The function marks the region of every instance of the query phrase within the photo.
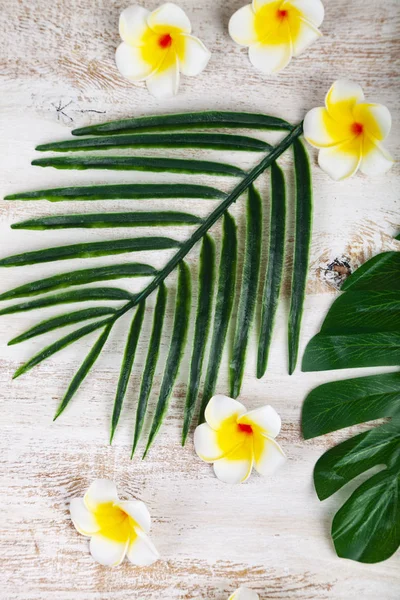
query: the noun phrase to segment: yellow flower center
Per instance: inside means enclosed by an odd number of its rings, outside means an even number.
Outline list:
[[[120,508],[115,506],[113,502],[109,502],[107,503],[99,504],[94,512],[94,515],[100,530],[101,535],[115,542],[126,542],[128,538],[132,541],[137,535],[133,526],[137,526],[136,522],[125,512]]]
[[[298,9],[291,5],[284,9],[281,8],[282,4],[282,0],[277,0],[276,2],[272,2],[261,7],[255,14],[255,29],[259,43],[264,43],[270,45],[288,44],[291,40],[296,40],[299,34],[301,26],[301,19],[302,15]]]

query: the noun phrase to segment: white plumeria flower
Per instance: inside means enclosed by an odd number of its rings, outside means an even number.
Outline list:
[[[201,459],[207,462],[214,463],[214,472],[221,481],[232,484],[243,482],[250,476],[253,466],[262,475],[271,475],[283,464],[286,458],[282,450],[275,440],[281,428],[281,419],[275,410],[270,406],[266,406],[247,412],[245,406],[238,401],[222,395],[215,395],[209,402],[206,408],[205,415],[206,422],[198,426],[195,431],[194,442],[196,452]]]
[[[237,590],[230,596],[228,600],[259,600],[259,595],[255,592],[245,587],[242,587]]]
[[[211,54],[199,39],[191,35],[191,24],[186,14],[180,7],[173,3],[167,3],[152,12],[134,4],[123,11],[120,17],[119,26],[120,35],[123,41],[116,51],[116,64],[122,75],[133,82],[146,80],[148,91],[158,98],[164,98],[176,95],[179,87],[180,72],[188,76],[196,76],[204,70],[210,58]]]
[[[151,519],[147,507],[143,502],[134,500],[124,501],[119,500],[115,483],[105,479],[98,479],[93,482],[83,498],[76,498],[71,501],[70,506],[71,518],[76,529],[83,535],[90,537],[90,551],[94,559],[99,563],[106,566],[118,566],[124,559],[126,555],[133,564],[139,566],[148,566],[152,564],[159,558],[159,554],[147,535],[150,531]]]
[[[392,158],[381,143],[389,134],[391,129],[391,116],[389,110],[381,104],[366,103],[362,88],[356,83],[345,80],[338,80],[333,84],[326,97],[325,107],[314,108],[306,116],[304,122],[304,135],[307,141],[313,146],[320,149],[318,160],[321,168],[335,180],[342,180],[355,174],[359,168],[366,175],[379,175],[390,169],[394,162]]]
[[[234,41],[242,46],[249,47],[249,57],[252,64],[265,74],[271,74],[282,70],[288,65],[293,56],[297,57],[307,48],[322,35],[318,28],[322,23],[324,18],[324,8],[321,0],[253,0],[252,4],[242,7],[231,17],[229,25],[229,32]]]

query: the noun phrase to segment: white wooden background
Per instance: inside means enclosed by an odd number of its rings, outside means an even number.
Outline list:
[[[62,418],[53,425],[52,417],[64,389],[90,347],[88,338],[12,383],[13,371],[43,344],[43,339],[7,349],[6,342],[43,317],[57,314],[57,309],[0,318],[1,515],[0,596],[3,600],[97,600],[153,599],[225,600],[235,588],[244,583],[255,589],[262,599],[346,600],[350,598],[396,600],[400,593],[399,553],[383,564],[368,566],[336,558],[329,535],[331,516],[356,485],[352,485],[321,504],[313,491],[312,469],[322,452],[349,435],[347,431],[305,443],[300,436],[300,413],[305,394],[317,384],[342,377],[373,373],[382,369],[332,373],[287,375],[286,338],[287,297],[281,302],[268,374],[259,382],[254,375],[254,351],[250,351],[241,398],[250,408],[269,402],[282,414],[283,426],[280,441],[289,457],[286,467],[270,481],[254,476],[244,485],[230,488],[214,478],[211,468],[195,457],[191,438],[183,450],[179,445],[182,409],[186,391],[188,354],[172,398],[169,416],[147,461],[129,460],[135,403],[151,317],[147,315],[145,335],[113,447],[108,446],[108,430],[127,321],[112,335],[106,351]],[[195,30],[214,54],[207,69],[198,79],[183,78],[178,98],[162,102],[152,99],[144,88],[130,85],[118,76],[114,63],[114,49],[119,42],[117,24],[120,11],[129,4],[118,0],[0,0],[0,194],[76,182],[144,181],[144,174],[45,170],[30,166],[35,144],[68,137],[70,128],[126,116],[215,108],[266,112],[297,123],[309,108],[320,105],[331,83],[339,77],[350,77],[364,86],[367,97],[390,107],[395,124],[387,147],[399,157],[399,0],[325,0],[324,37],[278,76],[265,78],[250,67],[246,52],[232,44],[227,32],[228,19],[246,0],[180,0]],[[332,260],[346,254],[354,267],[384,249],[400,249],[391,237],[400,230],[398,166],[385,176],[367,180],[361,175],[342,183],[334,183],[316,166],[316,153],[312,151],[315,192],[314,233],[301,348],[316,333],[336,291],[326,279],[325,268]],[[163,558],[149,570],[138,569],[127,563],[112,571],[95,564],[88,553],[87,541],[76,533],[69,519],[68,502],[97,477],[115,478],[121,492],[146,501],[154,519],[153,538]],[[63,204],[0,202],[0,256],[70,241],[129,236],[129,232],[11,232],[9,224],[27,217],[76,210]],[[60,266],[50,264],[39,267],[1,270],[1,291],[58,271]],[[183,209],[207,213],[210,203],[193,201]],[[136,258],[162,265],[166,256],[141,255]],[[217,391],[226,392],[226,355]],[[243,207],[239,201],[234,211],[243,226]],[[287,266],[290,272],[292,235],[289,230]],[[63,262],[63,270],[76,269],[78,261]],[[197,250],[189,256],[195,277]],[[158,6],[156,0],[142,0],[150,10]],[[82,210],[91,211],[95,205],[81,203]],[[105,259],[92,260],[91,265],[106,264]],[[114,202],[112,210],[128,205]],[[137,284],[127,281],[126,286],[133,290]]]

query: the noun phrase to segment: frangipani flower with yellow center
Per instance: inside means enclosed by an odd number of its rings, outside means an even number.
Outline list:
[[[389,111],[384,105],[365,102],[363,90],[358,84],[345,80],[338,80],[333,84],[326,97],[325,107],[314,108],[306,116],[304,122],[304,136],[309,143],[320,150],[318,159],[320,167],[335,180],[341,180],[349,177],[356,173],[359,168],[366,175],[379,175],[390,169],[394,162],[392,158],[381,143],[389,135],[391,128],[391,116]]]
[[[230,35],[236,43],[249,48],[249,57],[252,64],[258,69],[266,74],[277,72],[285,68],[293,57],[299,56],[302,52],[322,35],[318,29],[324,18],[324,8],[321,0],[253,0],[252,4],[239,9],[230,19],[229,28]]]
[[[239,483],[244,481],[250,476],[253,466],[262,475],[270,475],[285,462],[285,455],[275,440],[281,428],[281,418],[271,406],[265,406],[255,410],[247,412],[245,406],[238,401],[222,395],[215,395],[209,402],[206,408],[205,415],[206,422],[198,426],[195,431],[194,442],[196,452],[200,458],[206,462],[214,463],[214,472],[221,481],[228,483]]]
[[[119,500],[115,483],[104,479],[98,479],[93,482],[83,498],[74,498],[70,504],[70,514],[75,527],[81,534],[90,537],[90,551],[94,559],[99,563],[106,566],[117,566],[124,560],[125,556],[134,564],[138,566],[149,566],[159,558],[157,551],[147,535],[150,529],[151,521],[147,508],[143,502],[134,500],[124,501]]]
[[[228,600],[259,600],[259,595],[255,592],[245,587],[241,587],[235,592],[230,596]]]
[[[181,8],[172,3],[167,3],[152,12],[140,6],[134,5],[123,11],[120,17],[119,26],[120,35],[123,41],[116,51],[116,64],[122,75],[133,82],[145,80],[150,93],[159,98],[174,96],[179,89],[180,72],[188,76],[195,76],[201,73],[207,65],[211,54],[199,39],[191,35],[191,24],[187,16]]]

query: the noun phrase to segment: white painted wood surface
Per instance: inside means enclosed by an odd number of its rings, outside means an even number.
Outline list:
[[[282,414],[283,426],[280,441],[289,457],[286,467],[270,481],[254,476],[244,485],[231,488],[215,479],[210,467],[196,459],[191,440],[183,450],[179,444],[182,409],[186,391],[188,352],[172,400],[168,418],[147,461],[129,460],[135,403],[151,317],[148,313],[144,337],[115,442],[108,446],[108,430],[127,321],[114,333],[103,356],[62,418],[53,424],[51,418],[65,388],[89,347],[89,337],[12,383],[13,371],[42,345],[43,339],[7,349],[6,342],[42,317],[59,313],[59,308],[0,318],[1,511],[0,596],[3,600],[93,600],[159,599],[224,600],[242,583],[258,591],[262,599],[345,600],[352,598],[395,600],[400,595],[399,553],[383,564],[370,566],[337,559],[329,535],[332,515],[355,484],[320,504],[312,488],[312,468],[323,451],[350,435],[348,431],[305,443],[300,436],[300,411],[305,394],[317,384],[342,377],[373,373],[382,369],[329,373],[287,375],[286,339],[287,297],[281,301],[268,374],[259,382],[254,375],[254,351],[250,351],[241,398],[250,408],[269,402]],[[44,170],[29,166],[37,143],[67,138],[71,127],[127,116],[215,108],[266,112],[298,122],[309,108],[322,104],[325,93],[334,80],[344,76],[362,83],[368,98],[389,106],[395,122],[387,147],[399,157],[399,2],[395,0],[325,0],[324,37],[278,76],[265,79],[250,67],[246,52],[233,45],[227,33],[228,18],[246,0],[179,0],[193,22],[194,31],[214,53],[208,68],[198,79],[183,78],[178,98],[158,103],[141,87],[133,87],[119,77],[112,58],[118,41],[117,23],[120,11],[128,4],[117,0],[0,0],[0,156],[0,194],[78,182],[145,181],[143,174]],[[368,180],[361,175],[340,184],[333,182],[319,170],[312,150],[315,193],[314,233],[301,348],[316,333],[335,293],[325,279],[324,269],[336,256],[349,255],[354,267],[382,250],[400,248],[391,238],[400,230],[398,165],[388,175]],[[115,478],[121,493],[147,501],[154,520],[153,538],[163,558],[149,570],[137,569],[127,563],[111,571],[92,562],[86,540],[77,534],[69,520],[68,503],[96,477]],[[119,232],[11,232],[9,225],[25,217],[76,211],[73,206],[0,201],[0,256],[75,240],[105,239],[126,234]],[[39,267],[1,270],[1,291],[58,271],[56,264]],[[194,201],[188,208],[205,215],[211,205]],[[138,259],[162,265],[166,256],[137,255]],[[226,355],[218,391],[226,392]],[[243,204],[239,202],[233,210],[243,225]],[[290,269],[292,236],[289,231],[287,265]],[[197,251],[189,257],[195,275]],[[66,271],[82,261],[65,261]],[[82,202],[81,209],[90,212],[95,206]],[[158,4],[151,0],[143,2],[150,10]],[[107,264],[106,260],[96,259],[90,265]],[[164,176],[154,175],[154,181],[166,181]],[[116,202],[113,211],[128,204]],[[124,281],[130,290],[139,285]]]

